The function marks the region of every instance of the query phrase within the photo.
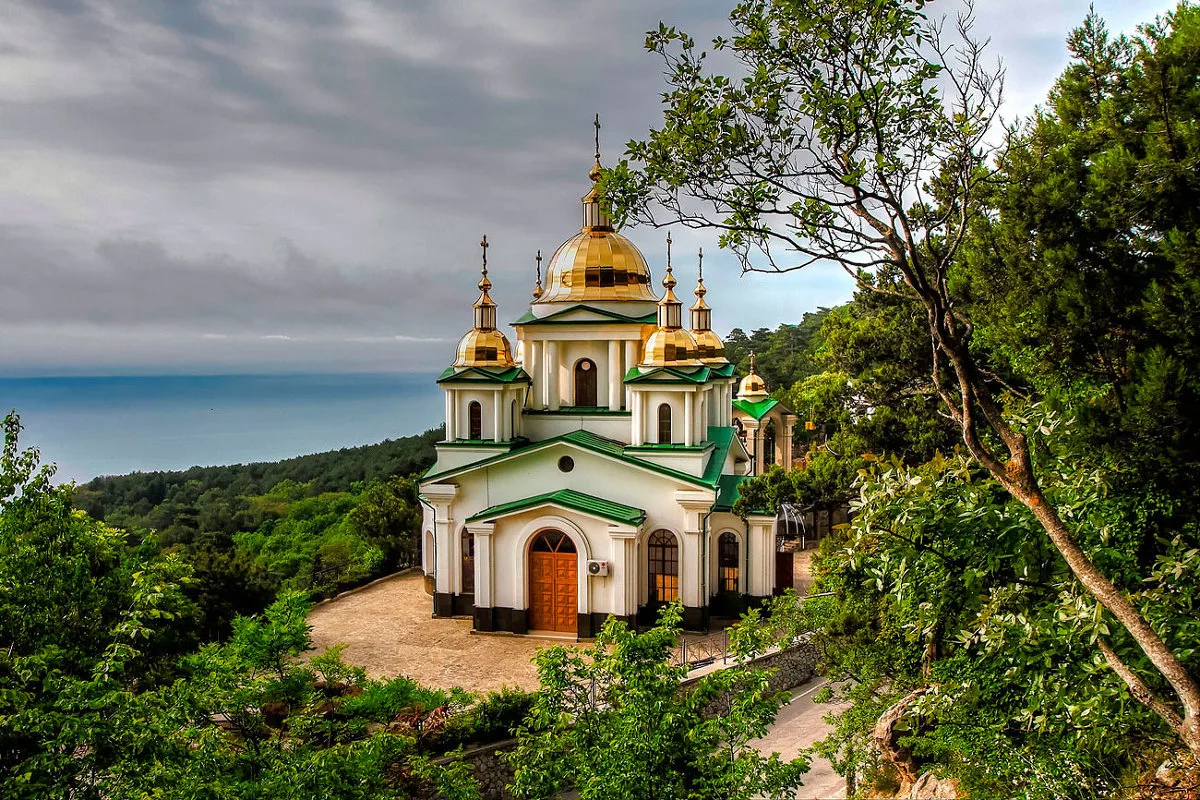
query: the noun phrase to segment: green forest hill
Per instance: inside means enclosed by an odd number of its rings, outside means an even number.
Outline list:
[[[203,616],[200,628],[204,639],[221,638],[236,615],[262,612],[280,589],[298,590],[316,599],[417,563],[416,534],[422,517],[414,477],[434,462],[434,443],[442,437],[440,427],[415,436],[278,461],[99,477],[75,488],[74,504],[95,518],[153,542],[160,552],[176,554],[195,568],[189,591]]]

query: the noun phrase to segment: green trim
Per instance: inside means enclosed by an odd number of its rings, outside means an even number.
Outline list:
[[[780,405],[780,401],[773,398],[767,398],[763,400],[755,402],[739,399],[734,399],[733,404],[734,408],[741,411],[756,420],[760,420],[775,407]],[[787,411],[786,407],[782,410]]]
[[[676,443],[658,444],[645,444],[637,446],[630,445],[624,448],[624,452],[628,453],[633,452],[674,452],[697,453],[706,452],[717,445],[709,442],[699,445],[694,445],[690,446]]]
[[[449,441],[435,442],[435,447],[460,448],[476,448],[480,447],[497,448],[504,448],[511,451],[514,448],[528,442],[528,439],[520,438],[497,442],[493,440],[483,440],[461,439],[462,438]]]
[[[561,320],[560,317],[581,310],[607,317],[612,321],[624,324],[655,324],[657,316],[657,311],[638,317],[627,316],[605,309],[598,308],[583,304],[576,304],[561,310],[556,311],[544,317],[536,317],[531,310],[526,311],[522,316],[510,324],[514,326],[523,325],[553,324],[557,325],[570,324],[607,324],[601,320]]]
[[[530,444],[507,453],[500,454],[436,473],[423,475],[422,482],[437,481],[497,463],[501,461],[526,455],[563,443],[568,443],[615,460],[684,482],[709,488],[716,488],[715,478],[708,480],[648,461],[623,454],[625,444],[599,436],[588,431],[576,430],[562,435]]]
[[[716,367],[711,367],[713,374],[719,377],[728,378],[732,377],[735,372],[735,365],[727,362],[726,364]]]
[[[629,417],[633,412],[625,410],[612,410],[605,407],[590,407],[564,406],[557,410],[541,409],[531,409],[523,410],[522,414],[536,416],[552,416],[569,415]]]
[[[459,367],[451,366],[442,372],[436,383],[442,383],[461,380],[465,382],[476,383],[500,383],[504,384],[521,383],[532,383],[531,377],[519,366],[504,368],[478,367]]]
[[[569,489],[565,489],[490,507],[468,518],[465,522],[470,523],[494,519],[534,508],[543,505],[550,504],[609,520],[621,524],[637,527],[645,521],[647,515],[644,510],[596,497]]]
[[[733,366],[728,364],[718,367],[702,366],[652,367],[644,372],[638,367],[634,367],[627,371],[623,381],[627,384],[676,384],[683,383],[700,385],[719,380],[726,380],[732,376]]]

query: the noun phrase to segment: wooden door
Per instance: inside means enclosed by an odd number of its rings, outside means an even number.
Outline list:
[[[529,559],[529,626],[530,630],[548,630],[572,633],[577,632],[578,586],[578,566],[576,549],[568,536],[557,531],[547,531],[538,535],[532,544]]]

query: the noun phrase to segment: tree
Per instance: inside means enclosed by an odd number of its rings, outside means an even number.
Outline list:
[[[99,523],[71,507],[69,487],[52,485],[53,466],[40,466],[36,449],[19,449],[20,420],[14,412],[4,419],[4,447],[0,462],[0,720],[0,784],[6,797],[105,797],[108,775],[132,758],[154,758],[160,747],[151,725],[133,724],[147,707],[136,694],[173,678],[175,661],[193,642],[188,621],[195,612],[180,588],[189,570],[175,558],[149,557],[128,542],[124,533]]]
[[[784,698],[769,689],[767,672],[740,665],[704,676],[692,687],[680,686],[688,668],[670,665],[668,657],[680,634],[681,608],[677,603],[663,611],[656,627],[641,635],[611,617],[586,651],[556,647],[540,651],[537,660],[541,689],[528,724],[519,734],[519,746],[510,759],[517,769],[512,790],[517,797],[549,799],[573,787],[583,800],[682,798],[725,800],[789,796],[808,767],[804,758],[784,763],[777,754],[764,758],[748,743],[765,734]]]
[[[909,300],[921,309],[930,342],[932,387],[957,427],[967,451],[997,483],[1032,514],[1081,587],[1119,623],[1150,673],[1151,685],[1102,637],[1097,643],[1106,661],[1138,701],[1153,711],[1194,754],[1200,755],[1200,683],[1133,599],[1096,565],[1043,487],[1031,451],[1037,441],[1005,412],[1007,385],[975,347],[973,322],[955,280],[966,242],[994,185],[988,136],[997,121],[1003,73],[984,64],[984,46],[972,37],[969,11],[951,30],[923,16],[924,3],[901,0],[748,0],[730,13],[735,36],[715,39],[712,46],[743,69],[735,79],[711,72],[691,36],[664,25],[647,36],[647,48],[664,56],[670,88],[665,94],[664,126],[627,148],[638,169],[623,161],[601,180],[621,221],[672,222],[721,231],[720,244],[739,255],[744,269],[792,270],[823,261],[839,264],[865,289]],[[1168,145],[1180,126],[1165,124],[1153,136]],[[1165,699],[1151,684],[1160,682],[1169,693]]]

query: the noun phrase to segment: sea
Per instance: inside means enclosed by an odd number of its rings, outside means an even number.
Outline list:
[[[432,373],[371,373],[365,374],[217,375],[161,375],[157,376],[0,378],[0,417],[16,408],[23,427],[20,444],[39,448],[43,461],[57,464],[56,482],[84,482],[99,475],[275,460],[418,434],[443,423],[443,397]]]

